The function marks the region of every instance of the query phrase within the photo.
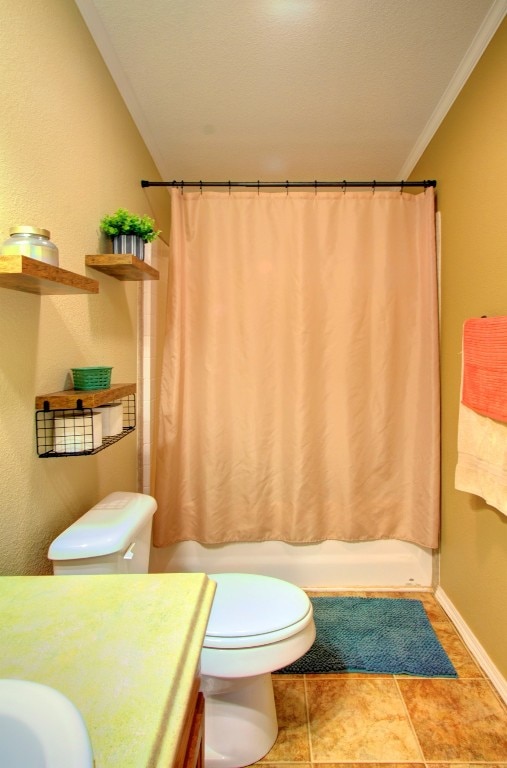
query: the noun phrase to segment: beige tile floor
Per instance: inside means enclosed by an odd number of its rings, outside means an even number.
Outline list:
[[[405,597],[422,601],[436,633],[458,673],[458,679],[419,678],[402,676],[347,673],[332,675],[273,675],[273,680],[279,725],[278,739],[269,753],[257,764],[264,768],[308,768],[323,763],[329,768],[491,768],[507,768],[507,708],[466,648],[450,620],[431,593],[383,593],[353,592],[354,596]],[[308,592],[312,596],[330,593]]]

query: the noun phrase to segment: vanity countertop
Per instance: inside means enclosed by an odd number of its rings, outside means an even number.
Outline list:
[[[0,678],[18,678],[43,683],[61,691],[78,707],[86,723],[92,744],[96,768],[169,768],[173,763],[193,684],[198,671],[200,652],[216,585],[203,574],[144,574],[132,575],[13,576],[0,578]]]

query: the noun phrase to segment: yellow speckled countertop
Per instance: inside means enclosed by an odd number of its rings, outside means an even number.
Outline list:
[[[78,707],[86,723],[92,744],[96,768],[147,768],[172,765],[193,682],[198,670],[200,651],[216,585],[203,574],[130,575],[15,576],[0,578],[0,677],[25,679],[46,684],[62,692]]]

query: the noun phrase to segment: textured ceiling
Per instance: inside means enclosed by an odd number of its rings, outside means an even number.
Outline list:
[[[142,0],[75,0],[164,179],[209,180],[393,179],[407,177],[507,11],[507,0]]]

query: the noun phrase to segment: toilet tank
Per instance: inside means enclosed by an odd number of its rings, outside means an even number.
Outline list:
[[[53,562],[53,571],[55,575],[79,574],[83,575],[98,574],[148,573],[151,538],[152,519],[157,506],[155,499],[149,495],[130,492],[115,492],[108,495],[65,530],[53,541],[49,549],[48,556]]]

